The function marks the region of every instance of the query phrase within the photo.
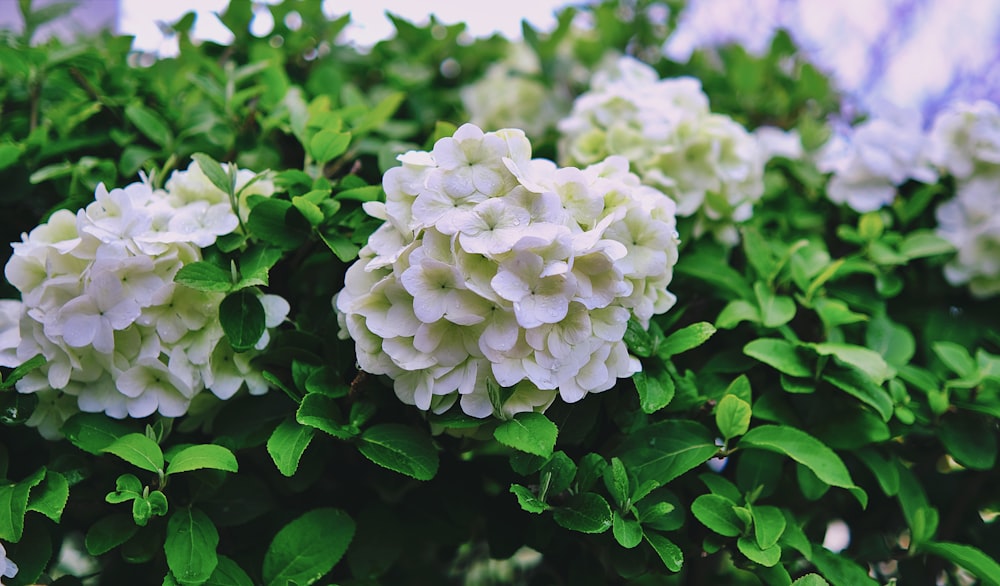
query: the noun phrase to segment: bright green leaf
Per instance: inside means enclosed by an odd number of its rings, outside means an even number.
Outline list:
[[[512,484],[510,488],[510,492],[515,495],[519,504],[524,511],[531,513],[538,514],[543,512],[550,507],[543,502],[528,488],[518,484]]]
[[[161,147],[167,148],[173,141],[173,136],[164,120],[153,110],[138,103],[132,103],[125,107],[125,115],[133,125],[149,139],[156,144]]]
[[[716,332],[716,328],[707,322],[699,322],[676,331],[671,334],[658,346],[657,351],[658,356],[665,360],[670,357],[687,351],[703,344]]]
[[[164,465],[163,453],[158,445],[143,434],[131,433],[116,440],[102,450],[106,453],[110,453],[141,469],[156,473],[162,472]]]
[[[371,461],[390,470],[421,480],[431,480],[438,470],[438,452],[427,433],[414,427],[398,424],[380,424],[367,429],[361,436],[358,450]]]
[[[646,414],[652,414],[667,406],[674,398],[676,391],[676,386],[674,380],[666,370],[660,369],[656,371],[641,371],[634,374],[632,379],[640,399],[640,407]]]
[[[562,505],[554,510],[554,519],[561,526],[568,529],[584,533],[602,533],[612,527],[612,512],[606,500],[596,493],[587,492],[570,496]]]
[[[316,133],[309,141],[309,151],[311,156],[321,165],[326,163],[343,154],[347,149],[351,140],[351,132],[341,132],[329,129],[324,129]]]
[[[786,526],[786,520],[781,509],[773,506],[762,505],[751,507],[751,513],[753,518],[754,534],[757,544],[762,550],[766,550],[777,543],[784,531]]]
[[[557,426],[542,414],[534,412],[522,412],[516,414],[512,419],[503,423],[494,430],[494,437],[500,443],[508,447],[531,454],[547,458],[551,455],[555,445],[558,432]]]
[[[253,586],[253,582],[246,572],[233,560],[225,556],[218,555],[218,564],[212,574],[202,586]]]
[[[85,545],[88,552],[95,557],[108,552],[129,540],[140,529],[134,522],[131,516],[126,514],[114,514],[99,520],[88,528],[85,539]]]
[[[219,307],[219,319],[223,329],[234,351],[242,352],[252,349],[260,339],[265,330],[265,311],[257,294],[252,289],[243,289],[231,293],[222,300]]]
[[[652,532],[645,532],[644,537],[652,547],[666,567],[672,572],[679,572],[683,564],[683,554],[682,550],[666,537],[660,534]]]
[[[215,526],[205,513],[196,508],[188,507],[178,511],[171,516],[168,522],[164,547],[168,567],[179,584],[202,584],[213,574],[218,562],[216,551],[219,541],[219,536]]]
[[[282,421],[272,433],[267,442],[267,450],[279,471],[286,477],[291,477],[296,473],[302,456],[312,440],[315,433],[314,427],[299,424],[296,420],[289,418]]]
[[[777,544],[765,549],[759,547],[756,541],[747,537],[740,537],[737,541],[737,546],[739,551],[752,561],[766,567],[771,567],[775,565],[780,561],[781,553],[781,548]]]
[[[274,537],[265,555],[263,563],[263,581],[266,586],[310,585],[332,570],[345,553],[355,534],[355,523],[346,512],[332,508],[321,508],[307,512],[284,526]]]
[[[31,491],[28,503],[27,510],[39,512],[58,524],[69,497],[69,485],[65,476],[53,470],[47,470],[43,482],[36,488]]]
[[[215,469],[234,473],[238,471],[238,465],[234,454],[228,449],[218,445],[206,444],[204,445],[196,445],[185,448],[173,455],[166,470],[166,475],[175,474],[200,469]]]
[[[704,494],[696,498],[691,505],[691,513],[704,525],[722,536],[735,537],[743,533],[744,525],[734,511],[734,503],[726,498],[715,494]]]
[[[751,417],[751,405],[735,395],[725,395],[716,406],[715,413],[716,425],[726,440],[745,434],[749,428]]]
[[[174,281],[191,288],[201,291],[208,291],[227,292],[233,287],[231,272],[206,261],[198,261],[183,266],[174,276]]]
[[[970,572],[990,586],[1000,586],[1000,564],[978,548],[969,545],[947,542],[926,542],[921,547],[922,551],[944,558]]]
[[[809,468],[821,480],[829,485],[845,488],[856,488],[846,467],[838,456],[824,444],[807,433],[792,427],[773,425],[764,425],[750,430],[739,440],[739,447],[750,447],[767,450],[785,455]]]
[[[629,549],[636,547],[641,543],[643,535],[643,531],[639,522],[634,519],[625,518],[616,510],[613,514],[612,527],[613,535],[618,543],[624,548]]]
[[[649,480],[654,480],[664,485],[677,477],[707,461],[718,452],[713,435],[703,426],[693,421],[677,420],[665,420],[641,429],[627,436],[617,451],[625,466],[635,477],[639,486]]]
[[[770,338],[762,338],[749,342],[743,349],[745,354],[773,367],[780,372],[794,377],[808,377],[813,373],[798,353],[796,345],[785,340]]]

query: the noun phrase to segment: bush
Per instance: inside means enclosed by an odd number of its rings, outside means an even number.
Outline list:
[[[327,18],[316,2],[291,0],[265,6],[234,0],[219,17],[236,38],[229,46],[191,40],[192,13],[170,26],[181,47],[177,58],[155,59],[130,52],[130,38],[107,35],[68,44],[3,33],[0,146],[6,277],[0,309],[1,426],[0,573],[9,583],[208,584],[753,584],[1000,583],[996,457],[1000,391],[1000,319],[993,307],[1000,282],[995,205],[1000,167],[1000,113],[994,103],[952,104],[926,126],[904,117],[868,117],[843,136],[830,137],[840,96],[782,32],[761,57],[734,46],[696,52],[689,63],[670,62],[659,53],[677,18],[654,3],[603,3],[561,10],[554,31],[524,30],[525,43],[467,37],[462,25],[414,24],[393,16],[396,35],[365,50],[336,41],[350,17]],[[270,10],[276,27],[261,38],[249,33],[254,10]],[[849,541],[835,548],[830,527],[846,530]],[[53,14],[28,13],[34,25]]]

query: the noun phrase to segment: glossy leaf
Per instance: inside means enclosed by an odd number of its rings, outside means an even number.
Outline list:
[[[432,479],[438,471],[438,453],[430,437],[423,431],[413,427],[399,424],[379,424],[368,429],[360,436],[359,451],[371,461],[390,470],[424,481]]]
[[[315,583],[332,569],[344,555],[355,534],[355,523],[348,514],[341,510],[332,508],[320,508],[307,512],[284,526],[274,537],[265,555],[263,563],[263,583],[267,586],[286,586],[290,583],[305,586]]]

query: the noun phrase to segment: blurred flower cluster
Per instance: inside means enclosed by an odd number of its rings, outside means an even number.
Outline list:
[[[708,99],[698,80],[688,77],[661,79],[653,68],[631,57],[622,57],[611,67],[605,67],[595,73],[589,90],[577,98],[570,115],[559,123],[561,164],[570,165],[592,164],[612,155],[625,156],[642,182],[664,192],[676,202],[678,216],[695,218],[694,236],[710,232],[721,242],[732,246],[739,240],[734,224],[751,218],[753,205],[763,194],[764,153],[755,139],[745,128],[728,116],[710,112]]]
[[[400,400],[441,414],[458,402],[465,413],[478,418],[547,408],[559,396],[568,403],[611,388],[617,380],[640,371],[640,362],[629,354],[622,340],[631,316],[646,328],[651,317],[670,308],[676,299],[667,290],[678,255],[673,202],[629,172],[627,160],[617,156],[583,169],[558,167],[549,160],[531,158],[531,144],[522,131],[510,129],[487,133],[468,123],[449,137],[439,139],[430,152],[412,151],[400,156],[402,165],[385,173],[386,203],[366,203],[367,213],[385,220],[345,275],[345,287],[334,299],[346,336],[355,339],[359,365],[367,372],[391,377]],[[499,398],[500,387],[512,393]]]
[[[199,291],[173,282],[175,274],[185,265],[202,260],[202,249],[215,243],[217,237],[237,231],[240,221],[233,209],[240,204],[214,186],[195,162],[187,170],[174,172],[163,189],[156,189],[146,180],[108,191],[102,184],[96,191],[95,201],[79,211],[59,210],[13,245],[14,253],[4,270],[7,280],[21,292],[22,301],[5,303],[0,320],[0,364],[10,367],[42,354],[46,363],[17,383],[20,393],[36,393],[40,402],[29,422],[47,437],[57,437],[63,421],[78,411],[103,412],[114,418],[146,416],[156,412],[169,417],[184,415],[193,397],[206,388],[222,399],[230,398],[245,382],[251,393],[266,393],[266,381],[248,364],[255,352],[235,353],[226,340],[217,316],[223,293]],[[270,180],[255,180],[255,173],[241,169],[236,176],[236,190],[242,200],[251,193],[268,196],[275,190]],[[280,296],[262,295],[269,328],[281,323],[290,309]],[[270,340],[266,331],[255,348],[262,350]]]

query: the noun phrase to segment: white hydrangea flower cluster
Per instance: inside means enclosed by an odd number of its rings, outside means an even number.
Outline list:
[[[670,308],[676,300],[667,290],[678,250],[674,203],[630,173],[626,159],[617,156],[583,169],[558,167],[549,160],[531,160],[531,145],[522,130],[508,129],[487,133],[469,123],[437,142],[430,152],[411,151],[399,157],[403,165],[387,171],[383,181],[387,202],[366,204],[367,213],[385,220],[346,274],[345,287],[333,300],[343,327],[342,336],[354,338],[360,368],[370,373],[389,376],[401,401],[440,414],[458,402],[465,413],[478,418],[547,408],[559,396],[568,403],[611,388],[618,379],[640,371],[640,362],[629,354],[622,340],[631,315],[646,327],[651,317]],[[494,405],[488,389],[495,383],[513,392],[503,405]]]
[[[96,200],[75,213],[62,209],[22,238],[5,268],[6,279],[23,294],[19,308],[4,304],[0,351],[4,364],[19,363],[41,353],[47,363],[17,383],[19,393],[39,393],[39,406],[27,424],[38,426],[45,437],[57,437],[63,421],[78,410],[100,412],[116,418],[147,416],[156,412],[169,417],[184,415],[193,396],[206,388],[223,400],[230,397],[245,384],[254,395],[266,392],[267,382],[248,364],[254,353],[234,353],[225,337],[217,316],[223,293],[198,291],[173,282],[174,275],[186,264],[203,259],[201,250],[238,227],[239,221],[226,194],[217,189],[194,162],[188,170],[174,172],[162,191],[143,181],[109,191],[101,184],[96,191]],[[288,314],[288,303],[276,295],[262,295],[268,327],[276,327]],[[249,185],[243,194],[272,195],[274,184],[261,179]],[[251,171],[238,171],[237,190],[256,177]],[[256,348],[263,349],[270,339],[265,331]],[[12,312],[17,311],[16,325],[10,324]],[[16,341],[13,361],[9,346]]]
[[[766,160],[757,140],[729,116],[712,113],[699,81],[686,77],[661,80],[654,69],[632,57],[620,57],[613,68],[605,68],[594,74],[590,90],[577,98],[570,115],[559,123],[560,138],[559,149],[562,165],[589,165],[612,155],[625,156],[645,184],[655,187],[670,196],[676,203],[678,216],[695,216],[694,236],[710,232],[721,242],[732,246],[739,240],[734,224],[752,217],[752,207],[764,193],[763,172]]]
[[[954,285],[968,284],[972,294],[978,297],[989,297],[1000,293],[1000,215],[996,212],[1000,203],[1000,108],[993,102],[980,101],[972,103],[962,102],[952,104],[936,117],[929,135],[929,156],[941,170],[950,174],[956,179],[956,196],[935,210],[938,223],[937,234],[955,245],[957,253],[945,266],[944,273],[947,280]]]
[[[919,114],[908,110],[893,109],[867,120],[853,129],[849,136],[834,136],[817,154],[817,166],[820,171],[833,174],[826,188],[827,197],[835,203],[847,205],[859,213],[874,211],[892,203],[896,196],[898,186],[911,179],[926,183],[933,183],[938,178],[927,157],[926,140]]]
[[[511,44],[509,55],[504,59],[491,65],[483,77],[474,83],[462,88],[460,95],[464,107],[469,116],[470,122],[482,128],[495,129],[513,127],[523,129],[529,136],[536,137],[541,136],[554,127],[558,121],[569,110],[569,98],[550,89],[537,78],[541,72],[536,55],[525,44]]]

